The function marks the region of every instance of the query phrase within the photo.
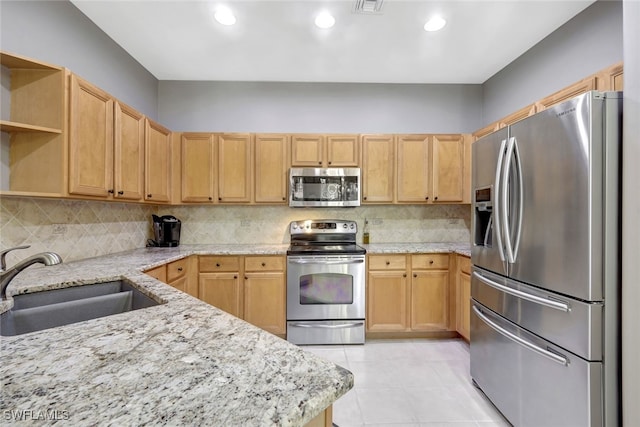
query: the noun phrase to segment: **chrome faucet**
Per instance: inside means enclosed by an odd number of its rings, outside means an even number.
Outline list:
[[[62,259],[58,254],[51,252],[45,252],[33,255],[19,262],[9,269],[6,269],[6,254],[11,251],[19,249],[25,249],[30,247],[29,245],[25,246],[14,247],[0,252],[0,285],[1,289],[0,296],[2,300],[6,299],[6,289],[13,278],[24,269],[36,263],[44,264],[46,266],[56,265],[62,263]]]

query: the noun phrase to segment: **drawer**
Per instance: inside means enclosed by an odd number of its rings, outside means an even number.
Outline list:
[[[421,254],[419,255],[411,255],[412,269],[449,269],[449,254]]]
[[[470,274],[470,258],[462,255],[458,255],[457,258],[458,265],[460,270],[461,271],[467,274]]]
[[[167,264],[167,282],[171,282],[185,275],[187,271],[188,267],[188,257],[180,260]]]
[[[285,256],[246,256],[244,266],[245,264],[245,271],[284,271],[285,267]]]
[[[199,272],[240,272],[240,256],[199,256]]]
[[[369,260],[369,270],[406,270],[406,255],[369,255],[368,262]]]

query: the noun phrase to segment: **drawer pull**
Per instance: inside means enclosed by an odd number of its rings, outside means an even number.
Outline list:
[[[433,260],[429,260],[429,264],[431,265],[435,262]]]
[[[221,265],[218,263],[216,263],[216,267],[220,267]]]
[[[261,265],[262,267],[266,267],[266,263],[264,262],[262,262]]]
[[[390,265],[390,261],[386,261],[386,264],[387,266]]]
[[[178,272],[182,272],[183,270],[182,266],[181,268],[180,266],[177,270]]]

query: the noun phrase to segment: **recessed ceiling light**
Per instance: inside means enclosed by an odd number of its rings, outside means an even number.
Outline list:
[[[316,16],[315,23],[316,26],[322,29],[327,29],[332,27],[335,23],[335,19],[332,15],[327,12],[322,12]]]
[[[218,8],[214,15],[215,18],[220,24],[229,26],[236,24],[236,18],[230,10],[226,8]]]
[[[437,31],[443,28],[446,24],[446,20],[444,19],[440,16],[436,15],[431,18],[426,22],[424,26],[424,30],[430,32]]]

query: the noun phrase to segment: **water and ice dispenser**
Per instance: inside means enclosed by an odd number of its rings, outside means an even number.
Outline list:
[[[484,188],[476,189],[474,196],[474,222],[475,226],[474,233],[474,245],[479,246],[492,247],[493,215],[492,187],[486,187]]]

